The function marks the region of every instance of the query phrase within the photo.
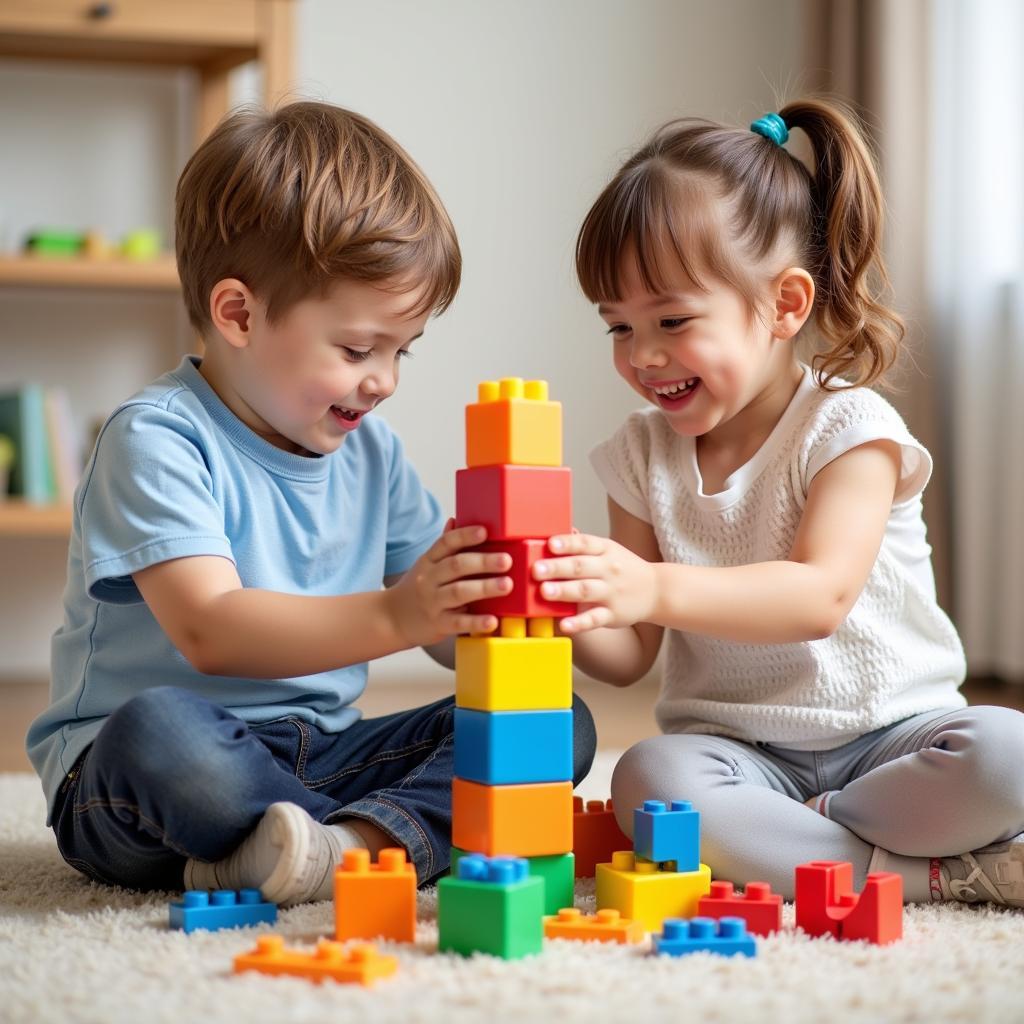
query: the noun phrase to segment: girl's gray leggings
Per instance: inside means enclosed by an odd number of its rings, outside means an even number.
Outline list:
[[[701,814],[701,857],[716,877],[741,886],[752,880],[764,881],[791,900],[795,866],[813,860],[851,861],[858,890],[869,870],[897,871],[904,876],[905,898],[911,902],[929,899],[928,872],[930,858],[958,855],[1024,833],[1024,713],[1002,707],[981,706],[924,713],[864,735],[834,750],[799,751],[761,743],[752,744],[713,735],[673,734],[646,739],[628,750],[615,768],[611,787],[619,825],[632,836],[632,811],[646,800],[689,800]],[[802,802],[827,792],[827,817]]]

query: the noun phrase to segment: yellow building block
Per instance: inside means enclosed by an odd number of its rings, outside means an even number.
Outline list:
[[[665,918],[691,918],[697,915],[699,899],[710,891],[711,873],[707,865],[701,864],[697,872],[678,872],[663,870],[657,863],[636,858],[632,851],[614,852],[612,863],[597,864],[596,869],[596,904],[599,909],[616,909],[625,918],[640,921],[648,931],[660,931]]]
[[[466,463],[468,467],[505,464],[543,466],[560,466],[562,462],[562,411],[560,403],[548,400],[547,381],[524,381],[520,378],[507,378],[499,382],[485,381],[478,386],[478,402],[467,405],[465,413],[466,435]]]
[[[554,637],[552,619],[501,618],[499,635],[460,637],[456,639],[456,707],[487,711],[566,709],[572,707],[572,663],[571,640],[567,637]]]

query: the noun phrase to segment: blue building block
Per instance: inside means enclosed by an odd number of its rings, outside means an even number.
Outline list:
[[[489,712],[456,707],[454,714],[454,773],[457,777],[487,785],[508,785],[567,781],[573,778],[573,730],[571,709]]]
[[[698,871],[700,866],[700,816],[688,801],[672,801],[668,810],[663,802],[649,800],[644,802],[643,807],[634,810],[634,851],[637,856],[660,863],[674,861],[678,872]]]
[[[741,955],[752,957],[756,955],[755,939],[746,931],[746,923],[742,918],[726,917],[718,920],[698,917],[688,921],[683,919],[666,919],[663,924],[663,933],[652,937],[654,952],[675,956],[680,956],[700,951],[704,951],[726,956]]]
[[[277,916],[277,905],[263,901],[259,889],[216,890],[211,893],[201,890],[186,891],[181,901],[169,903],[169,928],[182,930],[188,933],[200,929],[211,931],[229,928],[244,927],[261,923],[275,923]]]

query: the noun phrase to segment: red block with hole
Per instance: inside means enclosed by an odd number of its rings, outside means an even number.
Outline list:
[[[588,800],[585,805],[581,797],[574,797],[573,851],[575,856],[575,877],[595,877],[597,863],[610,863],[614,852],[633,849],[632,842],[619,828],[614,814],[612,801]]]
[[[469,606],[471,614],[489,614],[501,617],[533,618],[540,617],[563,618],[575,614],[577,607],[575,603],[548,600],[541,595],[540,582],[532,578],[531,571],[534,563],[549,554],[546,539],[524,539],[479,545],[471,550],[483,552],[505,552],[512,556],[512,567],[505,575],[510,576],[514,586],[508,594],[475,602]]]
[[[849,862],[815,861],[796,867],[796,924],[811,936],[830,934],[839,940],[864,940],[881,946],[902,939],[903,913],[903,894],[902,877],[896,873],[880,872],[868,874],[864,889],[858,894],[853,891],[852,866]]]
[[[698,916],[719,919],[726,917],[741,917],[746,923],[748,932],[764,936],[780,931],[782,923],[782,896],[771,892],[771,884],[763,882],[749,882],[742,895],[736,892],[731,881],[713,881],[709,894],[701,898],[698,905]]]
[[[570,533],[572,529],[572,474],[568,467],[523,466],[504,464],[463,469],[456,472],[456,527],[479,525],[487,527],[489,542],[531,538],[547,538],[554,535]]]

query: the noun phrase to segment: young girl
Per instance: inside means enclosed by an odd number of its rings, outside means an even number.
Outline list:
[[[920,499],[932,462],[891,405],[869,389],[896,360],[905,331],[879,297],[887,282],[881,251],[883,202],[869,150],[848,112],[835,104],[809,100],[791,104],[742,130],[691,120],[669,123],[623,166],[588,213],[577,243],[577,269],[583,289],[609,327],[616,370],[647,403],[591,456],[609,495],[611,539],[579,534],[551,539],[553,556],[535,567],[549,597],[584,602],[578,615],[562,622],[583,671],[612,685],[629,686],[649,671],[667,628],[667,657],[657,716],[663,735],[636,744],[618,763],[611,788],[623,829],[643,799],[689,799],[703,815],[703,856],[716,876],[740,884],[762,879],[791,898],[795,865],[815,859],[851,861],[860,887],[868,870],[898,871],[908,901],[955,900],[1024,906],[1024,714],[998,707],[964,707],[964,655],[953,626],[937,604]],[[821,340],[809,366],[798,360],[794,342],[812,316]],[[811,172],[784,148],[790,131],[800,128],[814,151]]]

